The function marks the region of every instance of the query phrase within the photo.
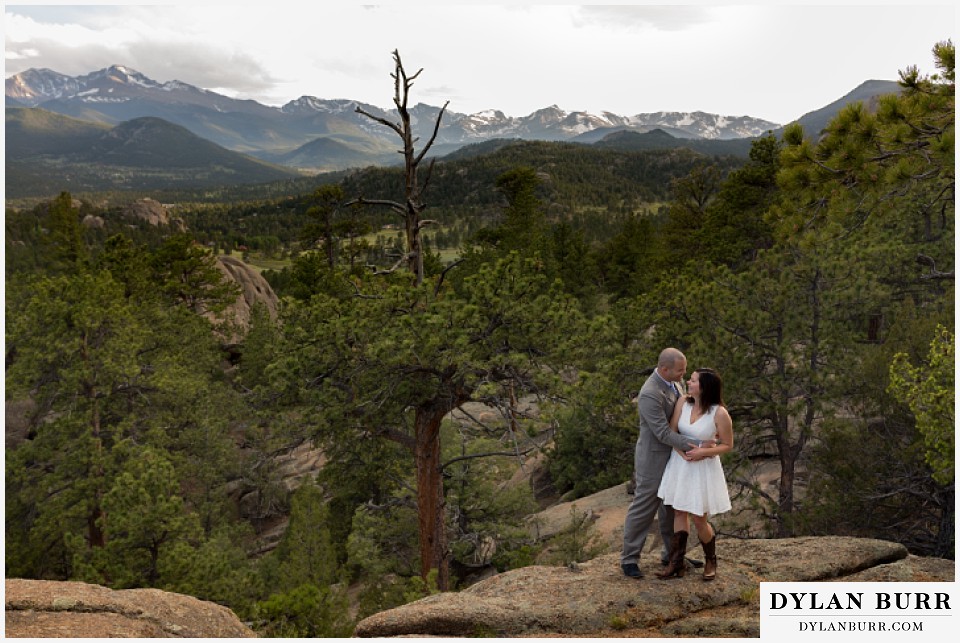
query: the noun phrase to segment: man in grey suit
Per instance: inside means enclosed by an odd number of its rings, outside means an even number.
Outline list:
[[[639,558],[655,515],[658,515],[659,527],[664,545],[662,560],[666,560],[668,547],[673,535],[673,508],[663,504],[657,494],[663,473],[673,448],[683,450],[690,456],[696,456],[699,446],[710,447],[710,441],[692,442],[670,429],[670,420],[676,403],[682,393],[680,383],[687,369],[687,361],[682,352],[674,348],[666,348],[660,354],[657,367],[641,388],[637,401],[639,416],[639,435],[635,450],[635,468],[636,484],[634,496],[625,518],[623,547],[621,555],[621,570],[627,577],[640,578]]]

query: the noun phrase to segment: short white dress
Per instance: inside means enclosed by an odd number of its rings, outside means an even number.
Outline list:
[[[730,510],[731,506],[725,477],[719,457],[710,457],[697,461],[685,461],[677,451],[673,450],[663,475],[658,494],[665,504],[694,515],[717,514]],[[693,406],[693,402],[686,402],[682,408],[678,424],[679,433],[694,440],[714,439],[717,432],[715,417],[718,406],[714,405],[694,423],[690,422]]]

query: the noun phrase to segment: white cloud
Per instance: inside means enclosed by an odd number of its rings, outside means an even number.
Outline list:
[[[614,30],[650,30],[683,31],[696,24],[712,21],[713,12],[711,7],[694,5],[591,5],[577,8],[574,20],[577,25],[593,25]]]
[[[174,79],[240,97],[278,105],[303,95],[353,99],[388,107],[393,96],[391,51],[398,48],[409,70],[424,69],[414,88],[414,100],[438,105],[449,99],[452,111],[472,113],[491,108],[522,116],[553,103],[566,110],[609,111],[625,115],[663,110],[712,112],[727,115],[751,115],[781,123],[828,104],[870,78],[895,79],[898,70],[913,64],[932,72],[931,46],[957,32],[953,6],[858,5],[838,6],[693,4],[689,5],[456,5],[381,4],[248,2],[226,5],[201,2],[144,6],[5,6],[6,75],[41,66],[74,76],[115,64],[125,64],[161,82]]]

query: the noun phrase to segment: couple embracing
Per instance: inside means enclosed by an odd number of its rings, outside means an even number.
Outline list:
[[[624,541],[621,556],[621,570],[627,577],[640,578],[639,558],[653,520],[657,515],[664,548],[661,559],[665,569],[655,575],[660,578],[683,577],[686,569],[685,556],[690,519],[694,522],[705,556],[703,581],[714,580],[717,571],[716,534],[707,516],[730,510],[731,506],[719,455],[731,450],[733,445],[732,421],[722,401],[722,381],[715,371],[705,368],[695,370],[690,377],[686,394],[681,387],[688,363],[683,353],[673,347],[661,351],[657,367],[642,387],[637,400],[640,430],[635,452],[636,488],[624,523]]]

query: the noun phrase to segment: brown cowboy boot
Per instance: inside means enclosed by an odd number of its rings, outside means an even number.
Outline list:
[[[701,543],[705,556],[705,564],[702,579],[704,581],[711,581],[715,579],[717,570],[716,545],[716,533],[714,533],[713,538],[708,542]]]
[[[686,571],[684,559],[688,534],[688,531],[679,531],[674,533],[671,542],[669,565],[661,572],[657,572],[656,576],[661,579],[667,579],[673,577],[683,577]]]

